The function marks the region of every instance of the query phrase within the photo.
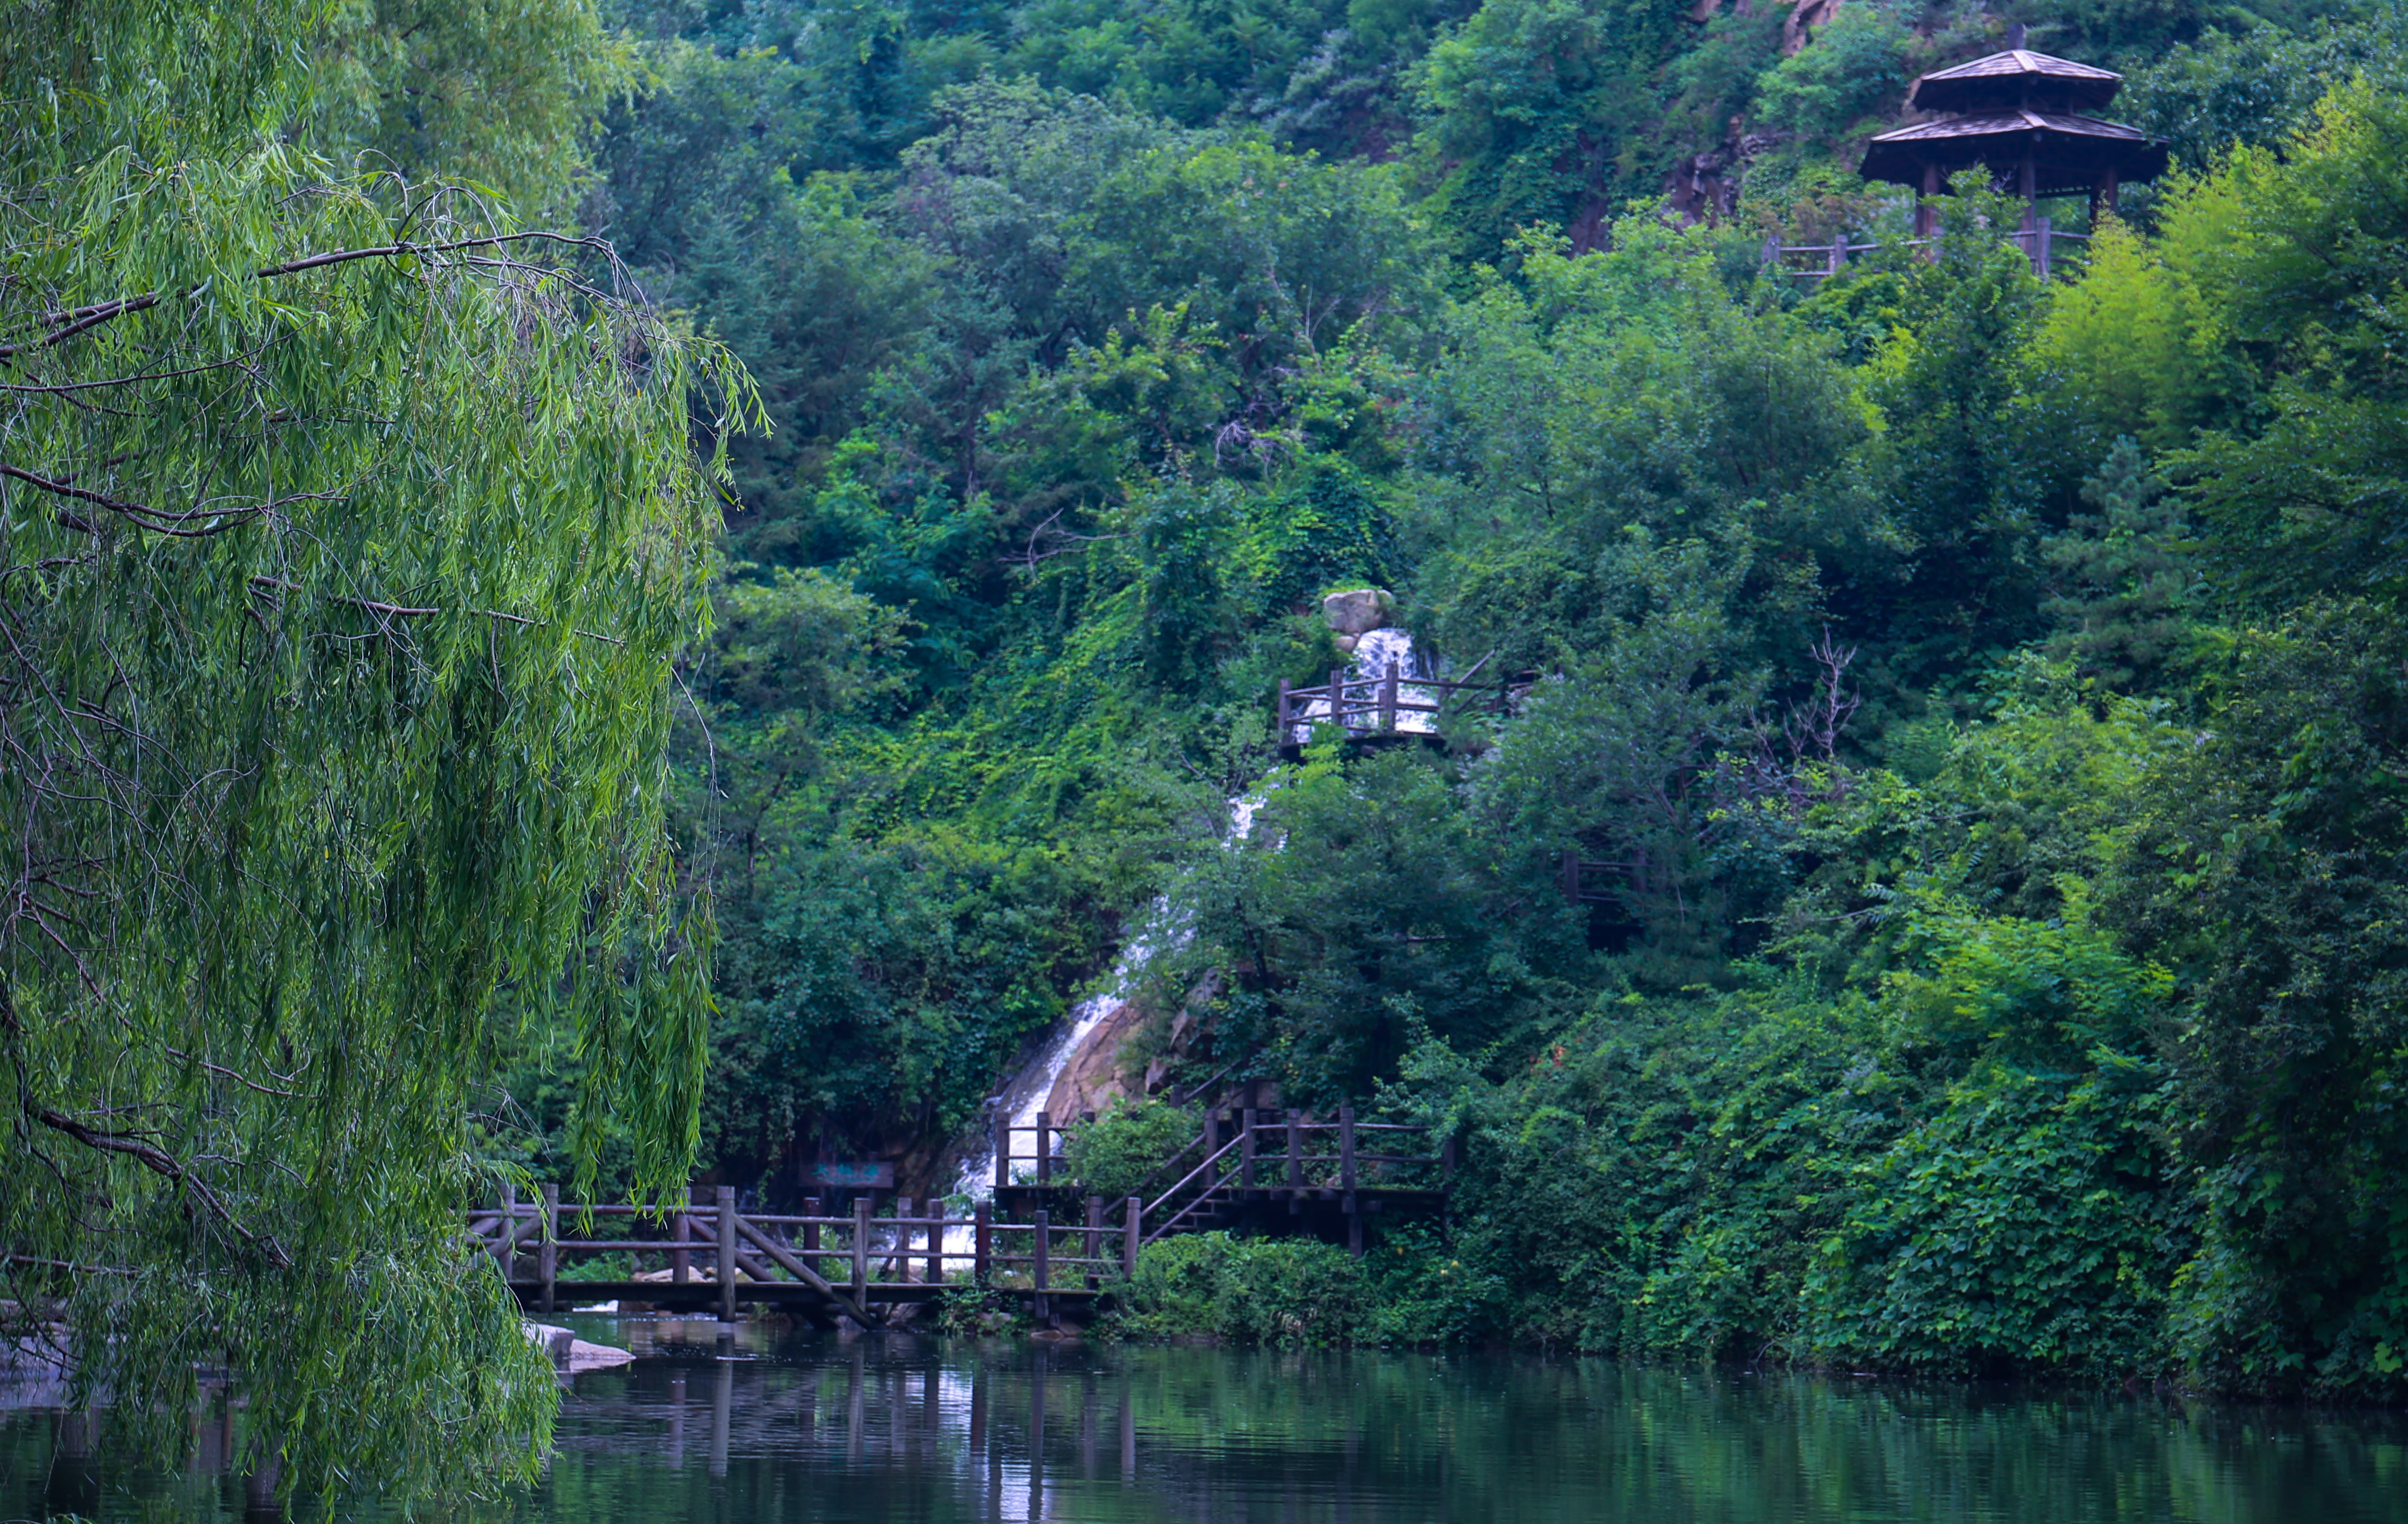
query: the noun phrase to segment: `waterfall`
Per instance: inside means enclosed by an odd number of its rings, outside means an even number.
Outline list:
[[[1399,676],[1398,699],[1434,705],[1437,697],[1429,689],[1414,686],[1414,680],[1429,678],[1409,632],[1398,627],[1383,627],[1360,635],[1351,656],[1352,670],[1347,679],[1349,685],[1383,682],[1393,662]],[[1330,707],[1326,700],[1308,701],[1294,711],[1300,721],[1283,740],[1291,745],[1309,740],[1312,723],[1328,719]],[[1400,710],[1394,719],[1398,734],[1429,734],[1436,733],[1435,715]],[[1358,714],[1348,720],[1350,730],[1360,732],[1374,728],[1372,719]]]
[[[1030,1061],[1009,1082],[998,1098],[996,1110],[1009,1117],[1013,1129],[1032,1129],[1060,1077],[1096,1027],[1125,1000],[1153,951],[1153,943],[1142,937],[1131,940],[1115,961],[1109,990],[1080,1002]],[[991,1130],[986,1139],[965,1157],[953,1187],[953,1195],[980,1203],[992,1199],[996,1163]],[[959,1227],[945,1230],[947,1252],[970,1252],[970,1229]],[[1159,916],[1165,903],[1157,900],[1154,909]]]
[[[1108,989],[1079,1003],[1030,1060],[1007,1082],[996,1104],[1014,1130],[1033,1130],[1056,1084],[1099,1025],[1129,997],[1157,944],[1142,934],[1130,940],[1114,961]],[[1429,690],[1408,685],[1410,679],[1427,678],[1408,631],[1384,627],[1361,635],[1353,653],[1354,680],[1383,680],[1393,662],[1400,677],[1398,697],[1423,703],[1435,702]],[[996,1175],[991,1118],[989,1132],[965,1158],[953,1188],[953,1196],[977,1203],[991,1200]],[[1258,790],[1228,798],[1226,842],[1246,840],[1265,795]],[[1410,734],[1434,734],[1433,715],[1399,712],[1395,719],[1398,732]],[[969,1228],[947,1229],[946,1251],[968,1253]],[[1168,899],[1157,899],[1152,909],[1154,923],[1159,926],[1168,912]],[[1304,711],[1306,719],[1328,714],[1327,703],[1317,701]],[[1289,740],[1304,740],[1309,723]],[[1174,944],[1184,934],[1173,932]]]

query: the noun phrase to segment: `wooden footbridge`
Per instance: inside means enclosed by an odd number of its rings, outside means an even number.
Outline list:
[[[555,1311],[563,1301],[642,1303],[665,1311],[710,1312],[733,1321],[744,1307],[774,1306],[824,1324],[846,1317],[863,1327],[883,1326],[896,1307],[931,1303],[951,1290],[973,1287],[1027,1301],[1041,1319],[1096,1298],[1106,1278],[1117,1279],[1132,1269],[1140,1240],[1124,1224],[1108,1228],[1099,1215],[1084,1229],[1054,1225],[1043,1211],[1024,1224],[998,1220],[984,1203],[967,1217],[946,1215],[939,1203],[919,1213],[909,1197],[896,1201],[891,1215],[878,1215],[870,1194],[856,1196],[849,1215],[785,1214],[740,1211],[732,1187],[661,1216],[625,1205],[574,1206],[559,1203],[556,1186],[545,1185],[539,1203],[504,1202],[469,1217],[468,1229],[524,1306]],[[658,1269],[616,1279],[562,1275],[572,1261],[606,1255],[665,1261]],[[564,1232],[590,1222],[624,1225],[617,1236],[571,1236]]]
[[[1058,1147],[1068,1131],[1040,1112],[1033,1127],[996,1126],[995,1196],[962,1217],[900,1197],[882,1215],[874,1191],[854,1195],[848,1213],[824,1213],[813,1197],[800,1214],[743,1212],[727,1186],[664,1214],[624,1205],[568,1205],[546,1184],[538,1202],[502,1201],[469,1216],[466,1229],[524,1306],[548,1313],[564,1301],[642,1303],[665,1311],[712,1312],[732,1322],[744,1307],[774,1306],[816,1322],[882,1326],[903,1309],[971,1289],[1014,1303],[1043,1322],[1082,1317],[1135,1270],[1141,1246],[1172,1234],[1228,1228],[1267,1234],[1304,1232],[1344,1241],[1361,1253],[1365,1217],[1442,1212],[1455,1152],[1451,1142],[1435,1156],[1373,1150],[1428,1130],[1417,1124],[1358,1122],[1350,1105],[1335,1120],[1253,1108],[1209,1113],[1202,1134],[1165,1163],[1140,1192],[1109,1204],[1069,1177]],[[619,1278],[590,1278],[593,1261],[602,1256],[660,1262]]]

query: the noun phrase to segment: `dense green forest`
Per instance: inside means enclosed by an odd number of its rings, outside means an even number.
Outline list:
[[[2408,1389],[2408,859],[2406,207],[2408,17],[2394,6],[1557,0],[1027,0],[982,5],[367,0],[232,11],[211,31],[131,0],[45,9],[4,54],[22,119],[7,200],[11,348],[7,618],[33,634],[7,713],[108,752],[121,688],[181,716],[194,793],[125,762],[140,832],[11,761],[8,812],[128,875],[109,895],[149,940],[53,917],[35,853],[11,902],[5,1038],[32,1139],[80,1145],[89,1177],[11,1167],[38,1266],[138,1242],[162,1276],[92,1290],[93,1358],[189,1373],[199,1347],[269,1349],[300,1245],[326,1280],[310,1326],[391,1382],[327,1406],[325,1372],[281,1390],[318,1478],[436,1465],[424,1446],[342,1460],[351,1414],[437,1410],[461,1446],[541,1427],[532,1378],[452,1381],[517,1360],[502,1301],[438,1250],[450,1215],[496,1165],[659,1193],[686,1161],[766,1196],[790,1190],[796,1147],[899,1158],[924,1192],[1000,1076],[1150,927],[1148,1059],[1437,1124],[1467,1160],[1449,1237],[1394,1232],[1364,1263],[1203,1240],[1148,1265],[1156,1319],[1214,1320],[1240,1285],[1307,1300],[1287,1336],[1524,1342],[1633,1354],[2178,1380],[2211,1389],[2392,1401]],[[1901,248],[1913,208],[1853,172],[1919,73],[1999,49],[2015,25],[2034,47],[2127,72],[2114,114],[2168,139],[2177,161],[2046,284],[1998,229],[2020,210],[1960,181],[1930,260]],[[1270,694],[1342,663],[1319,598],[1384,587],[1426,661],[1518,677],[1516,704],[1431,748],[1275,747]],[[119,1085],[121,1013],[189,1124],[137,1134],[36,1108],[30,1085]],[[1817,281],[1767,268],[1762,248],[1846,233],[1887,246]],[[175,1338],[132,1337],[139,1296],[224,1298]],[[359,246],[322,297],[258,295],[337,242]],[[1608,904],[1565,904],[1562,853],[1620,866]],[[394,1316],[338,1328],[336,1285],[381,1287]],[[537,256],[489,252],[537,225],[587,240]],[[276,1167],[204,1150],[227,1116]],[[75,399],[135,382],[167,387],[130,412]],[[465,1294],[476,1310],[428,1345],[423,1319]]]
[[[722,932],[705,1161],[773,1191],[793,1141],[925,1157],[975,1124],[982,1097],[1168,895],[1150,985],[1163,1014],[1209,990],[1184,1074],[1270,1078],[1293,1103],[1354,1098],[1455,1130],[1471,1163],[1451,1245],[1394,1236],[1345,1337],[1534,1340],[1580,1348],[1942,1369],[2175,1376],[2241,1389],[2393,1395],[2408,1352],[2408,1132],[2393,1090],[2402,1053],[2401,425],[2401,15],[2100,4],[1974,7],[1167,3],[1136,10],[1036,0],[1012,7],[638,7],[620,15],[641,81],[609,103],[579,216],[758,377],[774,430],[738,440],[715,633],[682,737],[684,848],[713,884]],[[2172,141],[2179,169],[2099,229],[2080,275],[2042,286],[1972,188],[1952,201],[1936,262],[1884,250],[1819,283],[1765,272],[1765,235],[1902,237],[1908,208],[1852,171],[1918,72],[1997,49],[2011,20],[2040,48],[2128,71],[2115,113]],[[1519,711],[1443,750],[1274,752],[1268,698],[1340,662],[1316,599],[1364,583],[1387,587],[1426,657],[1537,676]],[[1634,867],[1607,906],[1569,908],[1554,887],[1561,851]],[[1227,797],[1261,796],[1254,833],[1226,846]]]

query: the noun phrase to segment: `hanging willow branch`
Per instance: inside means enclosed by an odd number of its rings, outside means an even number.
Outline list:
[[[470,1127],[498,1055],[529,1022],[569,1028],[580,1061],[570,1127],[590,1176],[606,1141],[630,1148],[640,1190],[661,1199],[686,1180],[707,1051],[710,907],[677,882],[663,819],[674,660],[704,632],[716,460],[695,460],[690,427],[697,397],[716,440],[759,419],[733,361],[628,300],[605,246],[511,225],[470,195],[351,172],[224,118],[292,50],[251,53],[212,10],[159,5],[154,50],[63,14],[58,46],[98,73],[72,96],[46,95],[26,52],[0,54],[0,99],[55,101],[40,128],[0,136],[0,1303],[64,1309],[81,1379],[114,1391],[124,1442],[171,1455],[187,1431],[199,1371],[231,1367],[251,1429],[291,1485],[489,1486],[534,1466],[554,1396],[487,1261],[463,1246],[458,1209],[484,1189]],[[109,85],[121,56],[150,71]]]

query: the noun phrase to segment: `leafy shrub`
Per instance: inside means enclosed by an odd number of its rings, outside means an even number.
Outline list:
[[[1814,36],[1813,44],[1783,60],[1759,78],[1757,112],[1764,124],[1819,142],[1842,136],[1867,116],[1886,115],[1901,93],[1906,61],[1915,38],[1907,24],[1890,9],[1875,5],[1846,6]]]
[[[561,1281],[616,1281],[629,1279],[634,1275],[634,1255],[627,1251],[615,1251],[583,1257],[572,1261],[565,1259],[558,1266],[556,1278]]]
[[[1124,1336],[1151,1337],[1206,1334],[1234,1343],[1300,1346],[1366,1343],[1374,1335],[1375,1298],[1363,1261],[1340,1247],[1310,1240],[1243,1240],[1216,1232],[1171,1237],[1143,1250],[1113,1328]]]
[[[1945,1112],[1903,1137],[1858,1174],[1858,1198],[1807,1280],[1807,1349],[1817,1356],[1925,1370],[2054,1369],[2108,1374],[2163,1364],[2162,1322],[2173,1272],[2190,1240],[2180,1198],[2163,1188],[2167,1163],[2159,1138],[2167,1092],[2160,1066],[2100,1050],[2097,1069],[2077,1083],[2005,1065],[1987,1066],[1957,1087]]]
[[[1088,1193],[1114,1201],[1138,1193],[1171,1157],[1197,1137],[1200,1126],[1196,1113],[1152,1098],[1130,1104],[1116,1097],[1096,1119],[1071,1130],[1064,1151],[1071,1177]]]

